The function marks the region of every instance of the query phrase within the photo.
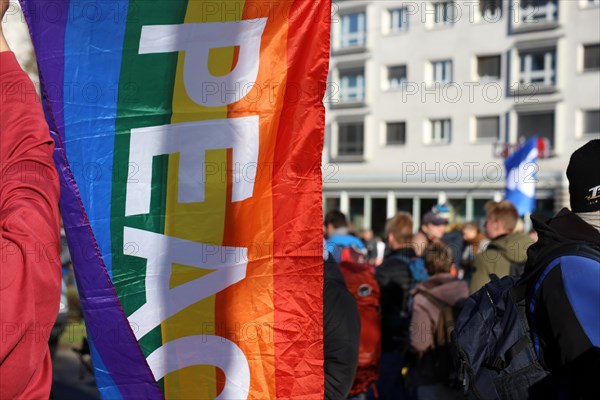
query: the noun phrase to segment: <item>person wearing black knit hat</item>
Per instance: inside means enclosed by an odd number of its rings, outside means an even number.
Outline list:
[[[528,295],[528,316],[534,345],[540,364],[550,373],[547,377],[530,388],[531,399],[600,399],[600,385],[597,381],[600,376],[600,139],[588,141],[572,154],[567,170],[571,210],[564,208],[552,219],[545,221],[534,215],[531,222],[539,237],[538,242],[529,247],[525,273],[535,278],[527,279]]]
[[[571,210],[593,227],[600,231],[600,139],[596,139],[590,141],[572,154],[567,171],[567,175],[569,182],[569,187]]]

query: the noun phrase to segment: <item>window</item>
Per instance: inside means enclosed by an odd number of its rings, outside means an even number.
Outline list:
[[[407,80],[407,69],[406,65],[401,65],[397,66],[392,66],[388,67],[387,72],[387,83],[389,89],[397,89],[401,87],[406,84]]]
[[[585,71],[589,70],[593,70],[600,69],[600,44],[595,44],[591,45],[584,45],[584,69]]]
[[[449,25],[455,22],[455,9],[456,5],[451,1],[444,1],[442,2],[438,2],[434,4],[435,12],[435,25],[438,26]]]
[[[411,198],[397,198],[396,201],[396,210],[399,211],[403,211],[408,212],[412,214],[413,210],[413,199]]]
[[[502,14],[502,0],[479,0],[479,8],[482,18],[487,21],[497,21],[501,18]]]
[[[339,123],[338,148],[338,156],[362,156],[364,148],[364,128],[362,122],[357,122],[353,123]]]
[[[584,134],[598,135],[600,132],[600,110],[588,110],[584,112]]]
[[[477,61],[478,75],[480,80],[500,80],[501,74],[501,58],[498,54],[498,56],[485,56],[477,57]]]
[[[495,141],[499,140],[500,136],[500,117],[496,116],[492,116],[488,117],[476,117],[476,135],[477,141]]]
[[[442,144],[449,143],[451,138],[451,119],[438,119],[436,120],[431,120],[431,143]]]
[[[402,7],[396,9],[390,10],[390,32],[394,33],[395,32],[404,32],[408,30],[408,13],[406,7]]]
[[[326,201],[326,212],[333,210],[339,210],[340,208],[340,204],[341,202],[339,196],[338,198],[334,198],[327,196]]]
[[[364,77],[364,68],[357,68],[340,71],[340,102],[357,101],[364,101],[364,90],[365,86]]]
[[[513,4],[520,6],[519,14],[520,16],[520,22],[525,23],[554,22],[558,20],[558,0],[524,0]]]
[[[341,18],[341,46],[342,48],[358,46],[364,46],[366,37],[366,22],[365,13],[357,13],[353,14],[343,15]]]
[[[354,228],[359,230],[363,228],[364,226],[365,204],[364,197],[352,198],[352,196],[349,200],[349,204],[350,208],[349,213],[349,218],[351,223]]]
[[[528,139],[534,136],[538,136],[540,138],[547,138],[550,144],[551,149],[554,145],[554,132],[555,128],[554,119],[554,111],[542,111],[544,112],[526,113],[522,113],[518,114],[518,137],[521,138]]]
[[[545,49],[523,52],[520,55],[520,84],[530,84],[535,83],[547,86],[553,86],[556,82],[556,50],[554,49]]]
[[[587,0],[587,4],[590,6],[595,5],[600,5],[600,0]]]
[[[406,144],[406,122],[393,122],[391,123],[387,123],[386,128],[386,143],[389,145],[402,145]]]
[[[444,60],[440,61],[432,62],[433,72],[433,81],[444,84],[452,82],[452,60]]]

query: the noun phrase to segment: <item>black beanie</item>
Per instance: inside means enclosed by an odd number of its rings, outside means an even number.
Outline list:
[[[587,212],[591,212],[600,210],[600,139],[595,139],[590,141],[572,154],[567,170],[567,177],[569,181],[569,187],[571,210],[576,213]]]

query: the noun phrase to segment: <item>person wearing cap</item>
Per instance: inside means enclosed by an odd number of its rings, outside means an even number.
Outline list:
[[[481,251],[474,259],[473,264],[474,271],[470,283],[470,292],[473,293],[477,291],[490,281],[489,275],[494,274],[501,278],[510,274],[513,266],[523,266],[527,259],[527,249],[534,241],[527,235],[515,230],[519,217],[517,209],[511,202],[505,200],[500,202],[491,202],[486,205],[485,232],[490,241],[485,250]]]
[[[416,255],[421,256],[425,248],[430,244],[439,242],[442,238],[445,232],[446,227],[449,220],[439,213],[433,210],[426,213],[423,217],[420,229],[413,237],[413,244]]]
[[[557,398],[580,399],[600,399],[600,301],[600,138],[587,143],[572,154],[567,170],[571,211],[565,207],[555,216],[547,221],[534,214],[531,218],[539,240],[529,248],[525,274],[542,266],[544,279],[530,279],[528,309],[534,304],[533,315],[528,315],[534,336],[538,335],[538,358],[542,366],[551,373],[531,390],[536,398],[553,399]],[[585,250],[586,257],[565,257],[579,254],[583,255]],[[547,264],[550,251],[553,261]]]

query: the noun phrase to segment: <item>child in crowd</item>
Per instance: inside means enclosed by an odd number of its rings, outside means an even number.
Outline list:
[[[424,252],[423,256],[430,278],[417,286],[413,292],[414,297],[412,317],[410,325],[410,341],[411,347],[417,354],[417,368],[416,379],[417,391],[419,400],[426,400],[463,399],[461,390],[449,386],[452,371],[452,366],[449,345],[449,338],[442,344],[436,333],[443,309],[455,306],[468,296],[468,287],[466,282],[459,280],[450,273],[453,263],[452,251],[445,244],[438,242],[429,245]]]

